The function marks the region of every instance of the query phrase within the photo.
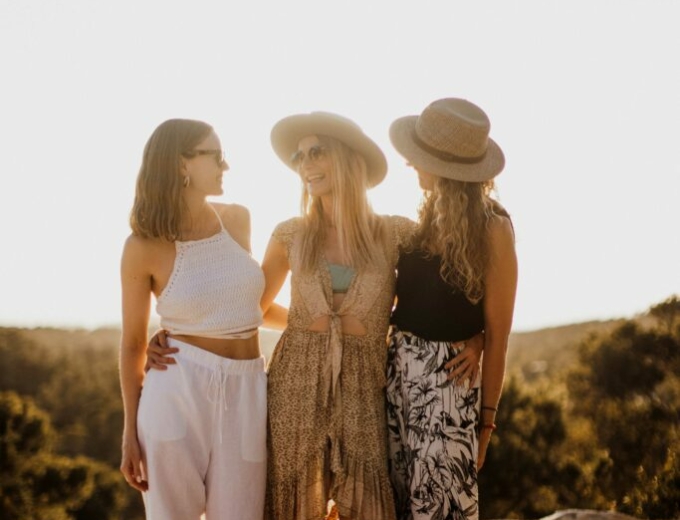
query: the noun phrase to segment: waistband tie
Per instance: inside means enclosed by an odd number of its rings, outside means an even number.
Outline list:
[[[343,348],[342,315],[333,311],[329,314],[330,320],[330,325],[323,376],[325,380],[326,401],[330,408],[330,429],[328,433],[330,444],[330,462],[332,473],[342,474],[343,470],[339,439],[342,426],[342,404],[341,387],[338,382],[342,366]],[[337,493],[337,489],[333,488],[333,494]]]
[[[330,331],[327,344],[327,354],[324,369],[325,388],[327,399],[327,403],[330,401],[333,407],[337,406],[341,403],[340,388],[338,383],[341,370],[343,349],[342,338],[342,326],[341,315],[336,312],[329,313],[330,321]]]
[[[217,416],[220,445],[223,441],[223,430],[222,426],[223,420],[223,413],[228,410],[226,395],[226,383],[228,374],[224,366],[220,364],[216,364],[213,370],[211,370],[208,386],[207,397],[210,403],[217,404],[218,413]]]

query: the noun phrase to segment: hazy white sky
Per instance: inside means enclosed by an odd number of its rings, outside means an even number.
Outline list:
[[[252,210],[254,256],[260,260],[274,224],[298,213],[299,183],[270,150],[269,131],[277,120],[292,113],[326,109],[351,117],[384,148],[391,169],[385,182],[370,193],[376,211],[415,217],[420,194],[415,177],[389,144],[388,126],[398,116],[419,113],[431,100],[449,96],[465,97],[485,108],[492,121],[491,135],[505,151],[508,166],[498,179],[499,196],[514,218],[521,271],[514,329],[525,330],[580,321],[632,315],[680,290],[680,240],[677,205],[680,194],[680,30],[680,2],[673,0],[480,1],[426,0],[179,2],[166,1],[96,2],[89,0],[0,0],[0,155],[4,167],[0,187],[0,325],[100,326],[119,322],[120,297],[118,267],[142,149],[154,127],[171,117],[201,118],[216,127],[231,166],[221,201],[242,203]]]

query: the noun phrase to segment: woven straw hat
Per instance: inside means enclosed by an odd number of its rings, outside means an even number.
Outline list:
[[[370,187],[374,187],[383,180],[387,172],[387,163],[383,153],[376,143],[366,136],[358,125],[349,119],[339,115],[327,112],[312,112],[308,114],[298,114],[287,117],[276,123],[271,132],[271,143],[276,154],[289,168],[296,171],[291,161],[293,154],[297,151],[299,142],[302,138],[312,135],[323,135],[335,138],[342,142],[364,157],[367,164],[368,182]]]
[[[418,116],[408,116],[400,118],[393,122],[390,128],[390,138],[396,150],[415,166],[434,175],[466,182],[480,182],[493,178],[502,171],[505,163],[503,152],[495,142],[488,137],[490,126],[489,119],[482,109],[467,100],[456,98],[445,98],[433,102]]]

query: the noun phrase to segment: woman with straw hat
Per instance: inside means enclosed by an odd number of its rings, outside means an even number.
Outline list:
[[[504,156],[498,145],[488,137],[490,124],[487,116],[479,107],[463,99],[449,98],[433,102],[418,116],[401,117],[390,127],[390,138],[395,148],[417,172],[420,185],[426,192],[415,233],[401,253],[398,264],[397,303],[392,315],[389,342],[387,385],[390,467],[398,519],[478,519],[477,471],[483,465],[503,384],[507,343],[511,327],[517,279],[517,263],[514,246],[514,233],[508,213],[490,196],[494,178],[504,168]],[[484,331],[484,350],[481,374],[471,385],[453,385],[444,368],[464,346],[466,341]]]
[[[334,500],[340,519],[387,520],[396,518],[387,465],[385,398],[386,337],[393,300],[398,249],[412,230],[413,223],[406,218],[375,215],[368,204],[366,190],[382,181],[388,168],[381,149],[351,120],[328,112],[292,115],[276,123],[271,134],[273,148],[282,161],[302,178],[302,216],[277,225],[262,263],[267,283],[261,306],[266,312],[290,271],[292,292],[287,326],[275,349],[268,369],[269,461],[265,518],[285,520],[324,518],[330,500]]]

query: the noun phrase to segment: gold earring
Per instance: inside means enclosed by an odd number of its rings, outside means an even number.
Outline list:
[[[185,176],[183,182],[184,189],[185,188],[187,188],[190,184],[190,178],[189,176]]]

